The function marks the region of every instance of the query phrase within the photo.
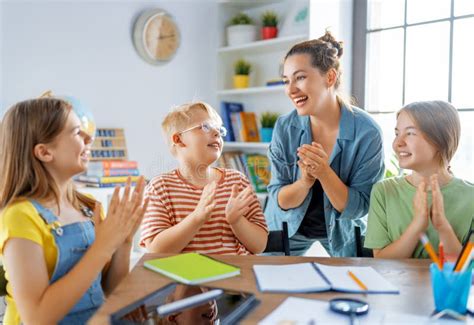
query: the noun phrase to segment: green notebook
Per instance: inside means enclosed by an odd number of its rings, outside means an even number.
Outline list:
[[[182,283],[189,284],[197,284],[226,278],[238,275],[241,273],[239,268],[213,259],[207,256],[196,253],[186,253],[164,258],[149,260],[144,263],[144,266],[149,269],[155,271]]]

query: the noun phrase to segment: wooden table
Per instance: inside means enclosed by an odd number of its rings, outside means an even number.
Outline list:
[[[418,259],[388,260],[367,258],[342,258],[259,256],[212,256],[216,259],[241,267],[241,275],[239,276],[203,284],[229,289],[253,292],[261,302],[241,323],[254,324],[261,320],[290,295],[263,293],[258,291],[252,267],[255,264],[284,264],[308,262],[316,262],[331,265],[371,266],[380,273],[388,280],[399,288],[401,294],[343,294],[335,292],[329,292],[313,294],[291,294],[295,296],[327,300],[336,297],[347,297],[358,298],[368,301],[372,310],[408,313],[427,316],[431,314],[434,308],[430,280],[429,267],[430,261]],[[90,321],[90,324],[108,324],[109,315],[132,302],[173,281],[157,273],[144,268],[142,264],[145,260],[167,256],[163,254],[146,254],[137,264],[130,274],[114,291]]]

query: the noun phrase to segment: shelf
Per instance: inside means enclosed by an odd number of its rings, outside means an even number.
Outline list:
[[[221,90],[216,93],[220,96],[231,95],[237,95],[256,94],[277,93],[284,93],[285,86],[283,85],[278,85],[276,86],[272,86],[254,87],[238,89],[231,89]]]
[[[224,145],[224,151],[235,150],[247,151],[250,150],[257,150],[264,151],[268,149],[269,145],[269,143],[259,142],[225,142]]]
[[[294,45],[294,44],[308,39],[308,35],[304,34],[299,35],[294,35],[290,36],[278,37],[273,39],[265,40],[260,40],[255,42],[234,46],[223,47],[217,50],[219,54],[222,54],[240,52],[245,52],[247,51],[256,54],[275,51],[276,50],[288,50],[290,46]]]

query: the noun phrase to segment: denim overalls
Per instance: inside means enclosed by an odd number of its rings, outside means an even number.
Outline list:
[[[40,215],[45,221],[53,234],[58,250],[58,255],[55,268],[50,283],[51,284],[61,278],[75,266],[95,240],[95,229],[92,220],[74,223],[63,226],[61,226],[56,216],[49,209],[45,208],[35,200],[30,200]],[[104,300],[104,294],[101,285],[101,271],[91,286],[78,302],[58,324],[64,325],[68,324],[85,324],[102,304]]]

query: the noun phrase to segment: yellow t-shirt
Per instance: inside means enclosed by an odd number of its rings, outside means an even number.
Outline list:
[[[11,238],[21,238],[33,241],[42,247],[49,277],[52,277],[56,264],[58,251],[53,234],[43,218],[39,214],[33,204],[28,199],[21,199],[9,205],[0,212],[0,249],[3,257],[3,249],[7,240]],[[7,280],[7,294],[6,299],[7,305],[4,316],[4,324],[8,325],[13,324],[20,324],[20,318],[14,301],[12,297],[12,290],[11,285],[8,281],[9,277],[5,269],[5,277]],[[103,219],[103,213],[101,213],[101,219]]]
[[[51,278],[54,271],[58,252],[54,237],[43,218],[38,213],[36,209],[29,200],[23,199],[7,206],[0,214],[0,250],[3,252],[4,245],[9,238],[21,238],[30,240],[42,246],[49,276]],[[14,301],[12,297],[12,291],[11,284],[7,282],[7,294],[6,299],[7,305],[4,317],[4,324],[20,324],[20,318]],[[8,282],[9,276],[5,271],[5,277]]]

